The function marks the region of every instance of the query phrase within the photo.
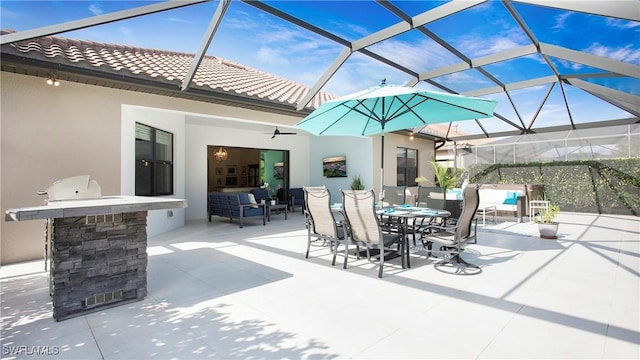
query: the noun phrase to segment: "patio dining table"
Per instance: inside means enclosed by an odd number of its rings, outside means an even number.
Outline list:
[[[390,223],[394,223],[401,227],[403,232],[405,235],[405,246],[408,245],[408,231],[409,227],[415,225],[415,221],[418,219],[437,218],[443,218],[450,217],[451,213],[447,210],[413,206],[406,204],[408,205],[403,205],[384,207],[376,206],[375,210],[377,215],[379,215],[381,220]],[[335,203],[331,205],[331,210],[344,216],[343,211],[342,203]],[[410,268],[409,258],[407,258],[407,266]]]

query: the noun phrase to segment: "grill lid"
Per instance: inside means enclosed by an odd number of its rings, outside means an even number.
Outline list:
[[[65,178],[55,181],[45,192],[38,192],[42,195],[47,195],[47,200],[50,201],[73,200],[82,199],[94,199],[102,197],[101,192],[101,188],[95,180],[90,179],[90,175],[82,175]]]

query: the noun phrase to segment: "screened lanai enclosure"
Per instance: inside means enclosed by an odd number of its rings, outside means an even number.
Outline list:
[[[568,131],[534,134],[523,136],[506,137],[486,144],[472,146],[466,145],[460,148],[459,152],[461,159],[460,163],[463,167],[475,164],[483,164],[490,165],[499,163],[509,164],[550,161],[595,160],[640,157],[640,124],[613,126],[604,128],[572,130]]]
[[[46,78],[162,94],[208,102],[227,102],[250,107],[258,106],[302,118],[319,106],[322,101],[378,85],[383,77],[388,83],[496,100],[498,104],[492,117],[406,129],[405,134],[420,133],[435,139],[437,145],[458,147],[464,142],[481,139],[494,142],[462,147],[454,167],[467,167],[467,173],[485,183],[513,181],[527,183],[545,181],[550,200],[559,202],[564,210],[639,212],[638,127],[640,120],[640,2],[633,0],[603,1],[480,0],[456,1],[293,1],[186,0],[182,1],[81,1],[65,2],[47,1],[3,2],[1,16],[2,71]],[[257,83],[217,72],[220,66],[273,76],[270,81]],[[547,162],[566,162],[565,166],[579,166],[552,181]],[[168,53],[181,57],[180,64],[169,64],[162,58]],[[508,169],[526,168],[527,176]],[[300,86],[292,87],[281,79],[291,80]]]
[[[4,2],[1,21],[3,33],[0,38],[3,49],[2,70],[45,77],[53,75],[59,80],[98,82],[104,86],[119,86],[117,70],[127,69],[138,75],[129,86],[140,91],[171,91],[174,96],[191,97],[211,101],[229,95],[248,94],[242,100],[274,104],[303,116],[319,105],[316,95],[324,93],[339,96],[375,86],[384,78],[389,83],[497,100],[498,105],[492,118],[456,122],[456,133],[446,129],[437,135],[447,141],[530,134],[545,132],[637,123],[640,115],[640,49],[638,41],[640,3],[634,0],[600,1],[478,0],[460,1],[293,1],[185,0],[181,1],[113,1],[96,3],[91,1],[56,2],[48,1]],[[208,59],[231,62],[303,84],[307,89],[287,89],[280,83],[260,84],[267,91],[257,99],[255,85],[242,82],[225,82],[223,77],[212,80],[207,74],[213,74]],[[44,57],[31,56],[30,66],[16,56],[24,57],[24,48],[33,53],[48,42],[29,41],[48,36],[65,37],[72,48],[46,48]],[[176,68],[167,68],[153,56],[164,51],[184,54],[184,61]],[[58,64],[61,51],[70,52],[78,66],[93,64],[91,73],[79,76],[80,70]],[[122,46],[124,57],[117,62],[100,48]],[[135,54],[136,62],[123,61],[129,53]],[[407,131],[434,133],[422,128]],[[21,51],[12,51],[8,45],[15,46]]]

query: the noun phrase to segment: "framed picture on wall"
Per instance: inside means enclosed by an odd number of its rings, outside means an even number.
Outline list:
[[[277,162],[275,163],[274,164],[274,171],[273,175],[275,179],[283,179],[284,175],[284,163],[282,162]]]
[[[230,165],[228,166],[227,167],[227,175],[235,175],[236,173],[236,166],[234,165]]]
[[[323,175],[326,177],[347,177],[346,162],[346,156],[335,156],[337,157],[323,158]]]
[[[225,185],[229,186],[233,186],[237,185],[237,177],[235,176],[227,176],[226,178]]]

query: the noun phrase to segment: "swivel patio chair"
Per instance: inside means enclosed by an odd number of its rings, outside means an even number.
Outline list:
[[[331,250],[333,254],[332,265],[335,265],[338,249],[341,244],[345,245],[343,269],[347,267],[348,241],[345,235],[344,222],[337,222],[330,207],[330,192],[324,187],[315,187],[309,188],[305,187],[303,188],[306,206],[305,213],[307,221],[308,239],[307,248],[305,258],[309,257],[310,248],[313,241],[323,240],[325,242],[329,242]]]
[[[366,247],[367,257],[371,261],[371,250],[376,248],[379,252],[379,266],[378,277],[382,278],[385,259],[385,252],[396,251],[400,253],[403,268],[409,267],[409,249],[406,243],[406,238],[404,233],[390,233],[384,232],[380,225],[379,217],[376,215],[375,204],[375,196],[373,190],[342,190],[343,206],[344,215],[346,222],[349,239],[352,243]]]
[[[463,210],[455,225],[444,224],[440,225],[435,224],[426,226],[422,229],[421,239],[425,247],[428,251],[428,256],[431,256],[433,243],[441,246],[438,252],[444,254],[444,258],[434,265],[436,269],[442,272],[459,275],[472,275],[481,273],[482,269],[478,265],[471,264],[462,259],[461,254],[464,250],[465,246],[470,243],[475,243],[476,237],[477,220],[474,219],[479,203],[479,195],[477,186],[467,186],[463,191]]]

